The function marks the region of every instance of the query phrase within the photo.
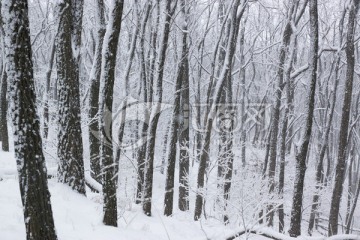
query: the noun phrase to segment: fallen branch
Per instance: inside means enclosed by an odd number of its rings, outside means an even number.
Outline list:
[[[97,193],[102,192],[102,185],[93,178],[91,176],[89,173],[86,173],[85,176],[85,181],[86,185],[90,188],[90,190]]]
[[[267,238],[277,240],[345,240],[343,239],[352,240],[360,240],[360,236],[359,235],[349,234],[337,235],[329,237],[321,236],[314,237],[306,236],[300,236],[297,238],[291,237],[287,235],[280,233],[277,232],[271,229],[265,228],[253,229],[241,230],[235,233],[228,237],[224,238],[226,240],[234,240],[241,236],[245,234],[249,234],[260,235]]]

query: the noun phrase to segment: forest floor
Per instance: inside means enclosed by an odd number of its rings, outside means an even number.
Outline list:
[[[87,196],[81,196],[62,183],[57,182],[55,178],[49,179],[48,183],[51,194],[51,200],[58,240],[188,240],[224,240],[241,229],[238,222],[226,226],[218,219],[211,217],[198,222],[193,222],[193,204],[190,204],[190,212],[181,212],[175,207],[173,217],[163,217],[164,176],[157,169],[154,173],[154,183],[152,217],[145,216],[142,212],[141,206],[134,204],[133,194],[135,182],[130,177],[130,170],[124,168],[120,173],[120,178],[118,196],[118,228],[105,226],[102,222],[102,194],[94,193],[87,189]],[[25,240],[25,227],[23,218],[22,207],[15,161],[13,152],[8,153],[0,152],[0,240]],[[54,176],[56,175],[56,161],[47,161],[48,173]],[[257,240],[270,239],[258,235],[246,234],[241,239],[250,239]],[[248,224],[263,232],[277,235],[276,231],[264,227]],[[286,199],[287,213],[291,204],[290,185]],[[193,203],[195,198],[194,185],[190,193],[190,202]],[[304,236],[298,239],[326,239],[319,236],[314,238]],[[190,175],[195,177],[196,167],[191,168]],[[245,197],[245,201],[255,201],[250,199],[252,195],[247,191],[248,198]],[[232,212],[237,213],[239,206],[235,205]],[[177,192],[177,188],[174,197],[176,206]],[[293,239],[283,235],[281,239]],[[192,185],[196,184],[195,178],[191,180]],[[356,214],[356,218],[360,215],[360,211]],[[305,224],[302,232],[306,232]],[[252,156],[257,158],[260,156]]]
[[[222,236],[228,235],[233,231],[217,221],[213,221],[199,222],[195,223],[191,220],[192,216],[190,213],[176,213],[174,217],[165,217],[162,215],[163,207],[157,204],[153,207],[153,217],[148,217],[143,214],[140,206],[134,204],[124,212],[119,206],[119,228],[103,226],[102,221],[102,200],[99,194],[88,192],[87,197],[82,196],[76,193],[64,184],[58,183],[56,179],[50,179],[48,183],[51,194],[51,199],[56,228],[59,240],[139,240],[137,239],[161,240],[208,239],[221,239]],[[25,231],[20,194],[16,169],[16,162],[14,158],[14,153],[8,153],[0,152],[0,234],[0,240],[21,240],[25,239]]]

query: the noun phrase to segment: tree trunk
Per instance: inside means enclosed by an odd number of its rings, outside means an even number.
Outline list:
[[[189,50],[187,38],[188,38],[188,26],[184,23],[183,30],[182,55],[181,60],[182,58],[183,70],[182,77],[181,94],[180,125],[179,132],[180,130],[180,135],[178,139],[180,148],[179,169],[179,193],[178,206],[181,211],[185,211],[189,210],[189,177],[188,179],[189,169],[190,140],[189,136],[190,104],[189,65]],[[189,11],[186,7],[186,0],[181,0],[181,6],[183,17],[184,22],[187,23]]]
[[[55,35],[50,51],[49,62],[46,73],[46,84],[44,96],[44,108],[43,112],[44,122],[44,138],[46,139],[48,138],[49,122],[49,107],[50,89],[51,75],[52,73],[55,56],[55,45],[56,37]]]
[[[166,184],[165,188],[164,209],[164,216],[171,216],[173,212],[173,200],[174,190],[175,170],[177,146],[176,146],[178,135],[180,108],[181,90],[183,77],[185,73],[184,70],[184,63],[182,60],[179,64],[178,73],[176,81],[175,88],[174,108],[172,113],[169,134],[169,145],[168,143],[169,148],[167,152],[167,165]]]
[[[236,43],[239,30],[239,24],[245,10],[247,2],[243,3],[239,12],[237,12],[240,4],[240,0],[236,0],[231,9],[230,29],[229,33],[225,59],[220,76],[218,80],[214,89],[213,99],[213,103],[209,107],[209,112],[206,117],[205,131],[206,131],[203,141],[202,149],[199,157],[200,161],[199,165],[197,181],[197,188],[195,208],[194,219],[196,221],[200,219],[202,213],[203,207],[203,193],[202,193],[204,185],[206,167],[208,162],[209,158],[208,154],[210,146],[211,131],[212,125],[215,115],[216,105],[219,104],[221,95],[225,82],[229,76],[230,70],[232,64],[233,58],[236,48]]]
[[[278,83],[276,87],[275,98],[275,105],[273,109],[272,121],[271,138],[269,146],[268,172],[269,188],[269,193],[272,194],[275,189],[275,182],[276,160],[278,135],[280,119],[280,115],[281,99],[283,90],[285,86],[283,82],[284,71],[284,67],[287,53],[292,33],[291,20],[293,16],[295,9],[295,1],[292,1],[292,4],[288,12],[287,22],[283,33],[282,44],[280,50],[279,58],[278,77]],[[267,222],[269,226],[273,226],[274,212],[274,207],[272,203],[267,206]]]
[[[143,79],[143,102],[148,104],[145,105],[149,107],[152,100],[153,93],[152,88],[153,76],[155,71],[154,67],[155,63],[155,57],[151,61],[149,69],[149,72],[146,72],[146,62],[145,60],[144,49],[145,29],[148,22],[149,14],[152,7],[152,2],[150,1],[148,5],[148,9],[142,24],[140,43],[141,65],[141,75]],[[142,139],[141,144],[138,150],[137,163],[137,181],[136,204],[143,202],[144,192],[145,166],[145,162],[147,141],[146,141],[149,124],[149,115],[147,109],[143,112],[144,116],[144,121],[141,127],[141,137]],[[151,38],[152,48],[149,52],[153,50],[154,57],[155,55],[157,38],[157,34],[156,33],[158,29],[160,16],[159,3],[157,1],[157,7],[156,30]]]
[[[58,84],[58,121],[59,125],[58,140],[58,147],[59,167],[58,169],[59,181],[66,183],[79,193],[85,194],[84,162],[83,157],[83,147],[81,129],[79,76],[79,57],[81,33],[82,1],[63,0],[59,5],[60,19],[59,28],[56,41],[56,56]]]
[[[339,50],[336,55],[335,76],[334,75],[335,80],[332,100],[329,113],[328,120],[326,127],[325,132],[322,137],[322,144],[320,148],[318,164],[316,170],[316,191],[313,197],[311,212],[309,221],[309,225],[308,232],[311,236],[313,228],[315,224],[315,220],[318,209],[320,205],[320,197],[319,192],[322,188],[324,176],[324,160],[327,148],[328,148],[328,144],[331,127],[332,121],[334,115],[337,96],[337,91],[340,78],[339,76],[340,64],[341,56]],[[340,34],[340,45],[341,47],[341,42],[342,34]],[[345,17],[345,10],[343,15]]]
[[[160,173],[163,174],[164,174],[165,169],[167,162],[166,160],[168,156],[167,154],[168,152],[168,142],[171,129],[172,125],[172,118],[168,123],[165,132],[163,144],[163,152],[161,164],[160,169]],[[175,94],[177,94],[177,90],[175,90]],[[172,117],[171,115],[170,117]]]
[[[348,132],[349,120],[351,104],[353,83],[354,73],[355,59],[354,54],[354,38],[356,26],[355,23],[360,1],[358,0],[352,0],[351,3],[349,15],[347,28],[346,43],[346,55],[347,61],[346,80],[344,92],[344,97],[342,110],[341,125],[339,134],[338,157],[336,168],[335,177],[335,183],[332,195],[330,211],[329,218],[328,235],[330,236],[338,234],[338,219],[344,179],[345,177],[346,159],[346,155],[348,139]]]
[[[6,70],[4,66],[1,77],[1,82],[0,103],[0,133],[2,145],[2,150],[6,152],[10,151],[9,150],[9,142],[7,116],[8,101],[7,100],[7,80],[8,82]]]
[[[170,24],[171,20],[176,8],[177,0],[172,8],[173,1],[168,0],[166,1],[165,20],[165,26],[163,32],[162,46],[160,50],[158,68],[158,72],[156,88],[156,92],[154,98],[154,103],[151,111],[150,122],[148,132],[146,148],[146,152],[144,188],[144,194],[143,211],[146,215],[151,216],[152,195],[153,181],[153,170],[154,162],[155,146],[155,142],[157,126],[160,115],[161,106],[162,98],[162,86],[164,70],[165,63],[166,57],[166,51],[168,47],[168,41],[170,34]]]
[[[306,169],[306,161],[311,134],[312,130],[315,101],[315,93],[317,77],[318,55],[318,19],[317,0],[310,0],[309,4],[310,24],[310,58],[309,62],[310,74],[310,83],[309,96],[307,105],[308,107],[306,115],[306,119],[304,133],[302,137],[302,141],[299,148],[300,150],[298,154],[296,154],[296,176],[294,186],[293,204],[292,206],[290,227],[289,232],[290,236],[296,237],[301,235],[302,206],[303,204],[303,195],[304,181]]]
[[[285,173],[285,167],[286,145],[286,138],[288,129],[289,113],[289,107],[293,101],[291,93],[291,89],[293,84],[291,77],[291,71],[295,56],[296,42],[296,35],[292,41],[290,52],[289,56],[288,63],[285,75],[286,91],[286,101],[283,119],[281,131],[280,157],[279,185],[278,189],[279,197],[283,202],[284,193]],[[285,225],[284,222],[284,212],[283,203],[282,201],[278,209],[279,221],[279,233],[283,233]]]
[[[8,102],[7,95],[7,77],[5,61],[3,59],[0,64],[1,64],[0,69],[1,69],[0,74],[1,85],[0,88],[0,140],[2,143],[2,150],[5,151],[9,151],[9,143],[7,115]],[[0,15],[0,40],[2,51],[2,53],[5,59],[4,44],[4,37],[5,35],[4,30],[2,25],[1,14]],[[1,7],[1,3],[0,2],[0,7]]]
[[[7,72],[10,89],[10,108],[13,125],[14,142],[19,181],[27,240],[36,240],[40,239],[53,240],[57,239],[54,223],[47,181],[47,173],[44,156],[42,150],[42,141],[40,131],[40,122],[36,112],[35,86],[34,82],[33,71],[32,53],[30,39],[28,12],[28,6],[27,1],[11,0],[13,1],[2,1],[2,14],[4,22],[5,42],[5,54],[7,62]]]
[[[90,162],[91,176],[100,183],[101,179],[100,173],[101,171],[99,151],[100,149],[100,137],[98,117],[99,107],[100,76],[101,74],[102,48],[106,28],[105,24],[104,9],[104,4],[103,0],[97,0],[97,38],[95,54],[89,80],[90,84],[89,109],[89,117],[90,121],[89,126],[89,138],[90,158]]]
[[[99,118],[99,127],[101,135],[100,154],[100,160],[102,164],[102,168],[101,173],[103,177],[103,199],[104,203],[103,208],[103,224],[111,226],[117,226],[117,197],[116,193],[117,187],[117,166],[113,156],[116,146],[114,143],[112,131],[113,119],[113,94],[115,78],[116,59],[120,32],[121,28],[124,0],[114,0],[112,8],[109,14],[109,20],[107,26],[102,49],[102,56],[100,82],[100,86],[99,105],[100,109]]]

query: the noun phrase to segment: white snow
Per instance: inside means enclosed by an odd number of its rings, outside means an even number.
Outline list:
[[[177,213],[175,217],[164,217],[162,214],[163,210],[161,200],[154,208],[153,213],[154,217],[148,217],[143,214],[140,206],[133,205],[125,210],[121,209],[122,205],[119,201],[119,214],[124,213],[118,221],[119,225],[118,228],[106,226],[102,224],[102,198],[99,194],[91,193],[88,188],[87,197],[82,196],[73,191],[66,185],[58,183],[56,179],[49,179],[49,186],[51,196],[52,208],[55,221],[55,225],[59,240],[136,240],[140,239],[159,240],[163,240],[206,239],[206,236],[216,236],[220,233],[230,232],[217,222],[195,223],[191,220],[193,215],[189,213]],[[0,240],[21,240],[25,239],[25,228],[15,160],[14,153],[8,153],[0,152],[0,193]],[[161,195],[156,198],[162,198]]]

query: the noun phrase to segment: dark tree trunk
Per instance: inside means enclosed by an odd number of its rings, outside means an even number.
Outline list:
[[[164,204],[165,204],[164,214],[168,216],[172,215],[173,209],[174,181],[175,176],[176,152],[177,147],[176,146],[177,140],[179,140],[180,149],[179,170],[179,199],[178,204],[181,211],[188,210],[188,189],[187,174],[189,170],[188,145],[189,138],[188,125],[188,115],[189,92],[189,87],[188,83],[189,79],[188,70],[189,72],[188,61],[187,32],[187,27],[185,24],[182,30],[182,48],[181,59],[178,68],[175,90],[174,107],[172,115],[171,125],[169,135],[169,142],[167,173]],[[186,22],[185,12],[185,1],[181,0],[182,13],[184,18],[184,22]]]
[[[165,26],[163,32],[162,46],[160,51],[158,67],[158,72],[156,88],[156,92],[154,98],[154,105],[152,109],[147,139],[145,164],[146,164],[145,170],[144,187],[144,194],[143,211],[146,215],[151,216],[152,197],[153,179],[154,153],[155,155],[155,142],[157,126],[160,115],[161,104],[162,100],[162,86],[164,70],[165,63],[166,57],[166,51],[168,47],[168,41],[170,34],[170,24],[171,20],[176,8],[176,1],[174,7],[171,6],[174,2],[170,0],[166,0],[165,21]]]
[[[169,134],[169,145],[168,143],[169,148],[167,152],[167,169],[165,190],[164,207],[164,216],[171,216],[173,212],[173,202],[175,173],[176,155],[178,134],[179,122],[180,107],[181,89],[184,71],[184,65],[182,60],[179,64],[179,68],[177,77],[176,81],[175,90],[174,107],[171,118],[171,122]]]
[[[4,66],[4,68],[1,77],[1,82],[0,103],[0,133],[2,145],[2,150],[8,152],[9,150],[9,144],[7,116],[8,101],[7,100],[7,74]]]
[[[353,204],[350,208],[349,211],[350,209],[348,216],[347,215],[346,230],[346,234],[349,234],[351,229],[351,224],[352,224],[355,211],[359,197],[360,193],[360,176],[358,176],[358,180],[357,187],[355,194],[353,198]]]
[[[46,83],[44,97],[44,108],[43,112],[44,122],[44,138],[46,139],[48,138],[49,124],[49,107],[50,89],[51,75],[52,73],[55,56],[55,47],[56,35],[51,46],[49,61],[48,67],[46,73]]]
[[[4,16],[5,44],[5,54],[7,62],[7,72],[10,89],[10,109],[12,117],[14,138],[15,154],[19,178],[20,191],[22,200],[26,235],[26,240],[37,240],[41,239],[52,240],[57,240],[54,223],[47,181],[47,173],[44,156],[42,150],[42,141],[40,131],[40,122],[36,112],[35,86],[34,85],[32,54],[30,39],[28,12],[28,6],[27,1],[12,0],[14,1],[3,1],[1,15]]]
[[[337,52],[336,57],[335,70],[335,74],[334,78],[335,78],[334,86],[333,95],[331,103],[330,110],[326,127],[325,131],[322,137],[322,143],[320,149],[318,163],[316,169],[316,191],[313,197],[311,210],[308,230],[310,236],[314,227],[317,213],[320,206],[320,197],[319,193],[323,186],[324,176],[324,160],[326,152],[328,148],[329,142],[329,138],[332,122],[333,117],[334,115],[337,96],[337,91],[340,78],[339,76],[340,64],[341,57],[340,52]],[[341,47],[341,42],[342,34],[340,34],[340,45]],[[345,11],[343,16],[345,16]]]
[[[245,63],[245,56],[244,52],[245,44],[245,31],[247,19],[247,17],[246,17],[242,24],[242,26],[240,32],[240,71],[239,78],[240,76],[241,94],[241,114],[240,112],[241,118],[241,137],[240,135],[241,141],[241,159],[242,167],[245,167],[246,163],[246,132],[247,130],[245,125],[246,123],[247,117],[245,112],[246,110],[246,77],[245,72],[246,74]]]
[[[113,96],[115,77],[116,59],[120,32],[121,28],[123,9],[123,0],[115,0],[109,14],[109,19],[104,38],[104,43],[102,49],[102,57],[101,68],[100,85],[99,106],[100,110],[99,117],[99,124],[101,144],[100,145],[100,160],[102,164],[102,168],[101,173],[103,177],[103,199],[104,203],[103,208],[103,224],[111,226],[117,226],[117,197],[116,193],[117,187],[117,180],[118,167],[113,155],[116,147],[113,140],[112,130],[113,120],[112,112],[113,108]]]
[[[227,81],[226,94],[225,102],[229,105],[225,107],[225,111],[227,122],[225,122],[226,126],[223,126],[225,131],[225,139],[226,139],[224,151],[224,158],[226,159],[224,163],[223,173],[224,177],[223,191],[224,203],[224,213],[223,220],[226,225],[230,221],[227,212],[227,208],[230,197],[231,184],[233,172],[233,163],[234,159],[233,146],[233,128],[234,124],[233,117],[233,111],[235,110],[231,104],[233,99],[232,88],[232,78],[229,74]],[[244,162],[242,162],[242,163],[244,167]],[[230,70],[231,73],[231,67]]]
[[[150,72],[146,72],[146,64],[144,51],[144,47],[145,31],[149,16],[152,5],[149,1],[147,12],[143,21],[142,25],[140,42],[141,66],[141,73],[143,85],[143,102],[148,103],[147,106],[151,106],[149,104],[152,100],[153,91],[152,90],[152,85],[154,73],[155,58],[154,56],[148,68]],[[143,202],[144,193],[145,165],[146,149],[147,141],[146,141],[149,124],[149,115],[147,109],[143,113],[145,119],[141,127],[141,137],[142,141],[137,154],[137,181],[136,204]],[[155,31],[151,39],[152,47],[151,52],[152,50],[154,55],[156,50],[157,35]],[[157,3],[157,10],[156,27],[158,30],[160,16],[159,3]]]
[[[182,75],[181,96],[181,100],[180,119],[181,119],[179,131],[180,131],[178,140],[179,140],[180,151],[179,168],[179,193],[178,206],[181,211],[185,211],[189,210],[189,185],[188,181],[189,167],[189,156],[190,146],[189,131],[190,97],[189,74],[189,69],[188,44],[187,40],[188,34],[188,26],[184,24],[183,29],[182,51],[181,64]],[[188,11],[184,0],[181,1],[181,6],[183,17],[184,22],[187,22]]]
[[[2,143],[2,150],[8,152],[9,150],[9,143],[7,115],[8,102],[7,95],[7,77],[5,61],[3,59],[0,64],[1,64],[0,69],[0,81],[1,79],[0,86],[0,140]],[[4,35],[5,35],[2,24],[1,15],[0,13],[0,42],[3,53],[4,58],[5,58],[4,47]],[[0,5],[1,7],[1,2]]]
[[[82,1],[63,0],[59,5],[60,19],[59,28],[56,41],[56,57],[58,85],[58,121],[59,125],[58,140],[58,147],[59,167],[58,169],[59,181],[66,183],[79,193],[85,194],[84,162],[83,157],[83,148],[81,128],[80,103],[79,74],[79,57],[81,33]]]
[[[346,46],[347,69],[346,72],[346,80],[344,92],[344,97],[342,110],[341,125],[339,134],[338,157],[336,168],[335,177],[335,183],[332,195],[330,211],[329,217],[328,236],[336,235],[338,232],[338,219],[343,188],[343,184],[345,176],[346,160],[346,155],[348,139],[348,132],[350,111],[351,105],[352,93],[354,74],[355,61],[354,50],[354,38],[356,26],[356,16],[359,8],[360,0],[352,0],[351,3],[347,27]]]
[[[285,84],[283,83],[284,69],[285,62],[292,33],[291,21],[295,7],[295,1],[293,1],[291,6],[289,10],[286,25],[283,34],[279,57],[279,64],[277,76],[278,76],[278,83],[276,87],[275,98],[275,105],[273,109],[272,121],[271,138],[269,146],[268,172],[269,189],[269,193],[272,194],[275,189],[275,177],[276,165],[277,149],[278,135],[280,120],[280,114],[281,100],[282,94]],[[267,222],[269,226],[273,226],[274,212],[274,207],[272,203],[267,206]]]
[[[168,122],[166,129],[165,136],[164,134],[163,148],[163,152],[161,164],[160,169],[160,173],[163,174],[164,174],[165,169],[167,162],[166,160],[168,156],[167,157],[168,149],[168,142],[171,129],[172,125],[172,117],[170,121],[171,122]],[[177,94],[177,90],[175,90],[175,94]],[[171,117],[173,116],[169,116]]]
[[[306,119],[304,132],[298,154],[296,154],[296,176],[294,186],[293,202],[291,214],[291,219],[289,232],[290,236],[296,237],[301,235],[302,206],[303,204],[303,195],[304,181],[306,169],[306,161],[311,134],[312,130],[315,101],[315,93],[317,77],[318,55],[318,19],[317,0],[310,0],[309,3],[310,25],[310,58],[309,62],[310,74],[310,85],[308,101],[307,105],[308,107],[306,115]]]
[[[284,194],[285,172],[285,164],[287,132],[288,131],[289,111],[289,107],[293,101],[291,93],[291,89],[293,88],[293,82],[291,78],[291,71],[295,56],[296,42],[296,37],[295,37],[292,44],[288,61],[289,61],[286,71],[285,75],[286,93],[286,102],[283,119],[281,131],[280,157],[279,183],[278,190],[279,198],[283,201]],[[281,202],[278,209],[279,221],[279,233],[283,233],[285,225],[284,222],[284,218],[285,218],[283,202]]]
[[[195,206],[194,219],[196,221],[200,219],[202,213],[203,207],[203,190],[205,177],[206,167],[207,166],[209,157],[208,154],[210,146],[211,131],[213,121],[215,114],[216,104],[219,104],[221,96],[222,91],[229,74],[233,59],[234,54],[236,49],[236,43],[239,30],[239,24],[244,12],[246,7],[245,4],[248,2],[244,2],[238,15],[237,11],[240,4],[240,0],[236,0],[233,6],[228,6],[231,7],[230,26],[227,46],[225,59],[220,76],[218,80],[214,89],[213,100],[214,103],[209,106],[209,111],[206,117],[205,131],[206,131],[203,141],[203,145],[200,153],[199,160],[200,158],[199,165],[197,181],[197,189]]]
[[[100,174],[101,170],[100,161],[100,137],[98,117],[99,107],[100,76],[101,74],[102,49],[105,32],[105,29],[104,4],[103,0],[97,0],[97,8],[96,6],[97,14],[97,38],[95,54],[89,80],[90,82],[89,110],[89,117],[90,121],[89,126],[89,138],[90,158],[90,162],[91,176],[99,182],[101,182],[101,178]]]

